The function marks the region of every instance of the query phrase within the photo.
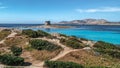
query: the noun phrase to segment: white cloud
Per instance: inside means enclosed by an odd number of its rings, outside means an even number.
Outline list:
[[[103,8],[93,9],[76,9],[76,11],[81,12],[86,12],[90,13],[99,12],[120,12],[120,7],[101,7]]]

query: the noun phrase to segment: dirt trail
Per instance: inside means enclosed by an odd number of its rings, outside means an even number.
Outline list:
[[[0,41],[0,44],[4,44],[4,42],[6,39],[6,38],[15,37],[15,36],[17,33],[13,31],[12,30],[11,34],[10,34],[5,38],[4,39]]]
[[[73,49],[66,46],[60,43],[60,41],[56,39],[50,40],[52,39],[42,38],[36,38],[39,39],[45,40],[58,45],[62,47],[64,50],[60,52],[57,56],[49,60],[54,61],[55,61],[63,57],[67,54],[71,52],[76,51],[83,50],[81,49]],[[34,66],[43,68],[44,62],[44,61],[37,64],[34,65]]]
[[[7,38],[14,37],[16,37],[14,36],[18,33],[11,31],[13,32],[9,35],[8,36]]]
[[[37,38],[35,39],[40,39],[45,40],[58,45],[62,47],[63,49],[63,51],[62,51],[55,57],[49,60],[54,61],[55,61],[63,57],[67,54],[71,52],[76,51],[83,50],[81,49],[73,49],[66,46],[60,43],[61,42],[57,39],[53,39],[41,38]],[[30,66],[30,67],[35,68],[43,68],[44,64],[44,60],[43,62],[39,62],[38,60],[38,62]],[[4,44],[5,39],[7,38],[14,37],[15,37],[15,36],[17,33],[13,31],[12,30],[11,34],[10,34],[4,39],[1,41],[0,40],[0,44]],[[90,42],[84,42],[82,43],[88,44],[92,46],[94,44]]]
[[[50,60],[54,61],[57,60],[62,57],[71,52],[75,50],[73,49],[68,47],[60,43],[61,42],[57,39],[52,39],[54,40],[43,38],[42,39],[42,40],[46,40],[53,43],[58,45],[62,47],[63,49],[63,51],[62,51],[55,57]]]
[[[7,39],[5,38],[15,37],[15,36],[17,33],[13,31],[12,30],[11,34],[10,34],[2,40],[1,39],[0,44],[4,44],[4,41]],[[0,64],[0,67],[4,67],[4,65]]]
[[[90,47],[94,47],[92,46],[96,43],[92,41],[82,41],[83,43],[90,46]]]

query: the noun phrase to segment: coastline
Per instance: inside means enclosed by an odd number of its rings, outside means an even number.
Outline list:
[[[5,27],[0,27],[0,31],[5,30],[5,29],[8,29],[12,31],[15,31],[15,32],[20,32],[21,34],[22,30],[24,30],[24,29],[21,29],[17,27],[17,28],[5,28]],[[38,26],[36,27],[35,25],[34,27],[26,27],[27,29],[33,29],[33,28],[45,28],[46,29],[46,28],[55,28],[55,27],[51,27],[51,26]],[[96,42],[96,40],[88,39],[90,41]],[[114,44],[114,43],[111,43],[112,44],[116,45],[116,46],[120,46],[120,44]],[[57,33],[56,32],[52,32],[51,34]],[[77,38],[84,38],[84,37],[77,37]],[[69,28],[73,28],[73,27],[69,27]],[[99,40],[99,41],[102,41],[102,40]],[[59,27],[57,26],[56,28]],[[65,27],[68,28],[68,27]],[[74,28],[75,28],[75,27]],[[61,28],[62,29],[62,28]],[[38,30],[39,30],[39,29]],[[71,35],[72,36],[72,35]],[[87,38],[86,38],[87,39]],[[109,42],[110,43],[110,42]]]
[[[22,27],[27,28],[75,28],[76,25],[81,25],[79,26],[84,25],[96,25],[100,26],[98,25],[102,26],[100,25],[113,26],[120,26],[120,24],[66,24],[58,23],[54,23],[56,24],[48,25],[49,26],[42,24],[0,24],[0,28],[18,28]]]
[[[39,25],[41,26],[36,26],[26,27],[29,28],[75,28],[71,26],[67,26],[57,25]]]
[[[119,43],[114,40],[119,40],[117,36],[117,38],[115,37],[117,33],[115,32],[119,30],[119,25],[117,27],[118,29],[116,30],[116,25],[112,26],[113,25],[107,25],[103,26],[105,25],[101,26],[103,25],[90,25],[91,26],[87,25],[89,26],[85,25],[81,26],[83,25],[78,26],[80,25],[70,25],[72,24],[67,25],[63,25],[55,24],[47,26],[42,24],[35,26],[30,26],[32,25],[28,26],[25,26],[21,27],[23,26],[15,27],[9,27],[11,28],[7,27],[0,27],[0,30],[6,29],[10,29],[18,31],[20,30],[20,31],[24,29],[32,29],[39,30],[37,29],[43,30],[47,32],[56,33],[54,32],[62,33],[68,35],[74,35],[75,36],[79,35],[81,35],[77,37],[81,37],[80,36],[84,38],[82,35],[87,36],[85,37],[91,40],[97,41],[98,38],[102,38],[99,40],[103,40],[107,42],[112,43],[116,45],[119,45]],[[105,39],[104,36],[100,35],[102,33],[104,33],[104,31],[104,30],[108,32],[109,30],[110,32],[110,34],[107,33],[107,34],[106,33],[104,34],[107,35],[112,35],[110,37],[112,36],[116,38],[113,38],[113,41],[109,41],[111,39],[112,40],[112,38],[109,38],[107,36],[105,37],[109,39],[105,40],[103,39]],[[94,35],[95,34],[93,37],[93,38],[89,38],[90,34],[91,36],[91,31]],[[97,30],[97,33],[99,32],[99,34],[97,35],[96,34],[95,31]],[[94,36],[97,36],[97,37],[95,39]],[[109,26],[108,28],[105,26]],[[76,35],[76,31],[77,31],[77,35]],[[96,26],[97,26],[97,29],[96,30]],[[49,28],[49,30],[46,29]],[[82,32],[85,31],[85,33]],[[113,28],[112,30],[110,29]],[[101,29],[102,27],[103,29]],[[103,28],[104,27],[106,28]],[[52,30],[53,29],[55,30]],[[65,31],[66,30],[68,31]],[[86,31],[87,30],[89,31]],[[69,33],[70,32],[72,33]],[[78,34],[79,33],[81,34]]]

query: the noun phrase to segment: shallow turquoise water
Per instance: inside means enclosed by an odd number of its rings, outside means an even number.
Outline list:
[[[105,31],[98,31],[86,30],[72,29],[51,29],[48,31],[49,30],[45,30],[45,31],[53,33],[54,32],[65,34],[69,35],[73,35],[79,37],[85,38],[96,41],[100,41],[99,40],[108,42],[116,44],[120,44],[120,34],[116,33],[117,32]]]
[[[50,33],[60,33],[68,35],[72,35],[76,36],[80,38],[83,37],[81,38],[85,38],[96,41],[104,41],[115,44],[120,44],[120,26],[116,26],[118,27],[114,26],[110,27],[112,26],[83,26],[81,27],[74,28],[60,29],[57,28],[56,30],[55,28],[49,29],[41,29],[39,30],[43,30]],[[39,29],[35,28],[33,29],[37,30]]]

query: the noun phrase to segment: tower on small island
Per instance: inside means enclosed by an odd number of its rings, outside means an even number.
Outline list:
[[[52,24],[51,23],[50,21],[45,21],[45,25],[47,26]]]

